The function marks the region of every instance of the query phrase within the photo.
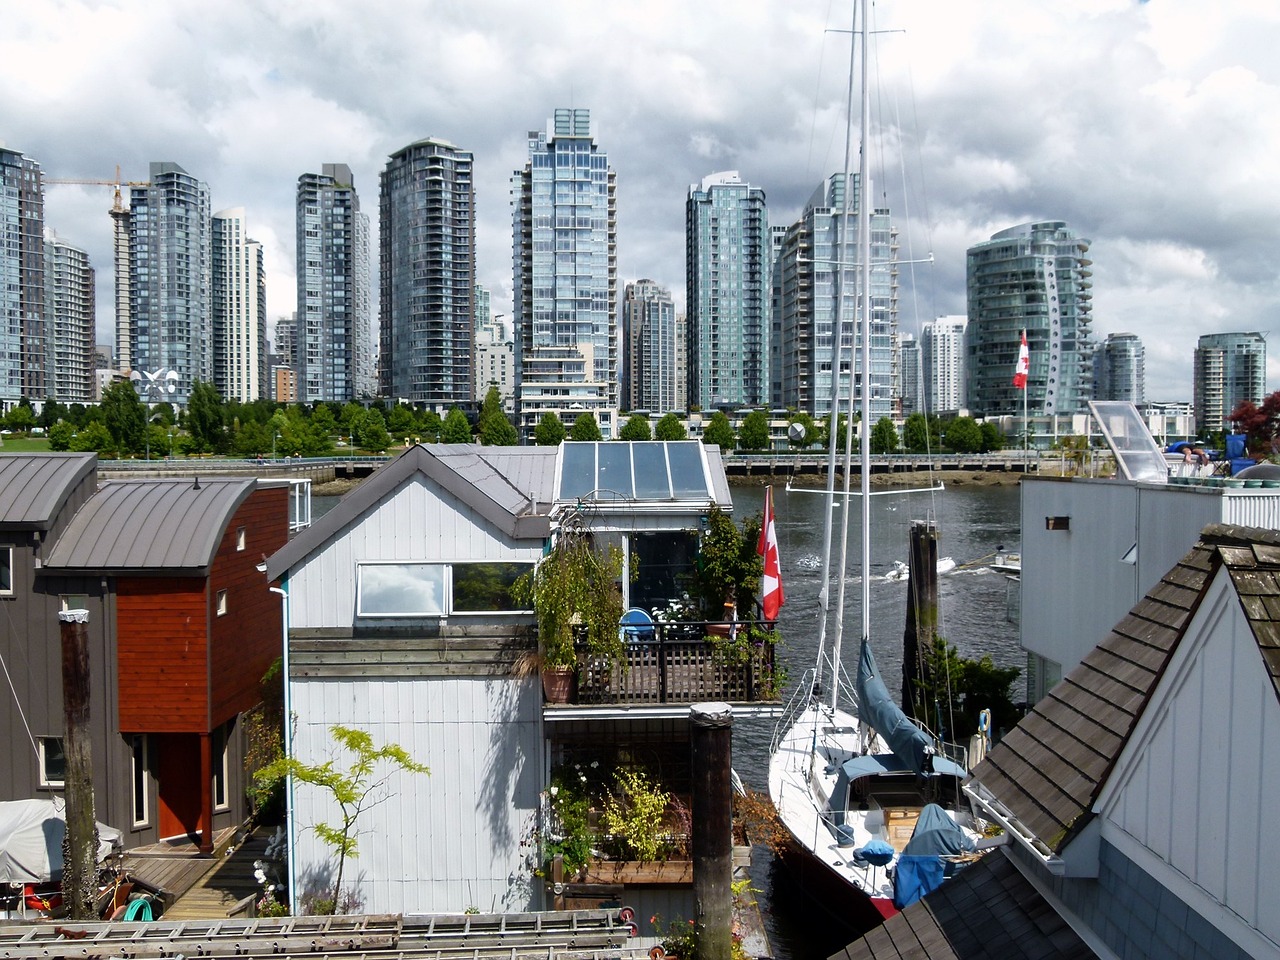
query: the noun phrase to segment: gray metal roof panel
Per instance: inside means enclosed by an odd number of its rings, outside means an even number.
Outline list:
[[[0,454],[0,527],[48,529],[62,503],[76,484],[96,467],[97,456],[91,453]]]
[[[549,532],[549,519],[534,502],[505,476],[501,468],[518,461],[500,454],[487,459],[482,452],[499,448],[481,448],[471,444],[420,445],[408,448],[397,458],[387,463],[343,498],[338,505],[310,527],[302,531],[268,559],[268,577],[274,581],[323,546],[364,512],[391,494],[411,477],[422,475],[449,492],[509,536],[519,539],[545,539]]]
[[[191,480],[129,480],[106,483],[84,505],[54,545],[45,561],[46,569],[67,570],[159,571],[166,570],[204,571],[210,566],[225,530],[237,508],[257,487],[253,479],[203,478],[198,486]]]

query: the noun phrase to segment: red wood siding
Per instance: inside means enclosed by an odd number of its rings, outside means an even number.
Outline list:
[[[223,537],[211,569],[209,592],[212,628],[210,730],[257,704],[261,698],[260,681],[275,659],[282,654],[282,597],[270,591],[266,575],[256,569],[258,564],[285,545],[288,538],[288,489],[280,487],[256,490],[238,509]],[[216,595],[224,588],[228,593],[227,615],[216,616]],[[245,550],[237,551],[237,529],[245,529]]]
[[[204,578],[122,577],[117,580],[117,618],[119,681],[119,729],[134,732],[208,732],[209,701],[206,582]]]

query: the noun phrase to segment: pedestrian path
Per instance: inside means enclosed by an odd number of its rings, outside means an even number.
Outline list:
[[[265,828],[257,828],[224,856],[210,862],[210,868],[165,911],[163,919],[167,921],[226,918],[229,912],[243,899],[260,893],[261,889],[254,877],[254,861],[262,858],[271,832]]]

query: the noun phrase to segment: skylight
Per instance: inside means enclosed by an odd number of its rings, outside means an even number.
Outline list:
[[[558,484],[558,500],[630,501],[708,500],[711,494],[704,463],[702,445],[697,441],[612,442],[565,442],[562,446]]]

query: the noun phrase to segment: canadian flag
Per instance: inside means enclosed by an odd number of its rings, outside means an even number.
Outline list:
[[[1029,368],[1029,354],[1025,330],[1022,335],[1016,370],[1013,379],[1013,384],[1016,389],[1026,390]]]
[[[780,560],[772,500],[772,488],[767,486],[758,550],[763,559],[763,569],[761,599],[763,620],[772,623],[778,619],[780,608],[784,601],[784,592],[781,577]]]

